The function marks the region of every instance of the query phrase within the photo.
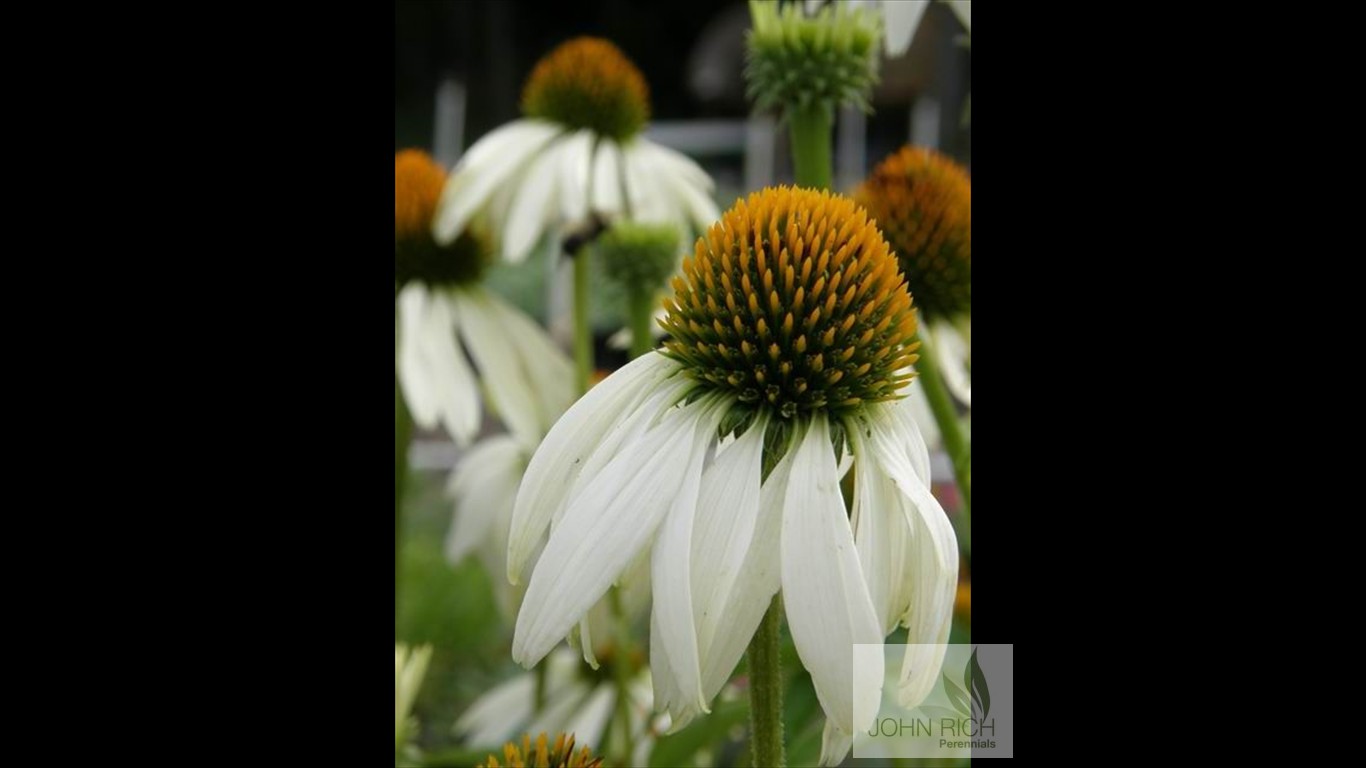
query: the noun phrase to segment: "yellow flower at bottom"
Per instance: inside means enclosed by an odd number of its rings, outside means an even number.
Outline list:
[[[558,734],[552,748],[548,748],[546,733],[541,733],[536,737],[535,748],[533,752],[530,734],[524,735],[520,747],[514,742],[508,742],[504,747],[504,762],[500,763],[496,757],[492,755],[477,768],[599,768],[604,760],[600,757],[593,757],[590,748],[586,746],[582,747],[578,753],[574,753],[574,735]]]

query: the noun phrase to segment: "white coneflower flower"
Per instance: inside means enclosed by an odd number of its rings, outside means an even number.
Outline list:
[[[402,752],[416,732],[416,722],[410,716],[412,707],[425,675],[432,653],[431,646],[423,646],[412,649],[403,644],[396,644],[395,649],[396,676],[395,707],[396,752]]]
[[[932,0],[839,0],[840,4],[852,7],[878,6],[884,17],[885,47],[888,56],[894,57],[904,55],[909,48],[915,33]],[[970,30],[971,0],[944,0],[966,28]],[[817,12],[821,6],[828,4],[831,0],[805,0],[805,7],[808,14]]]
[[[480,285],[479,279],[488,260],[488,247],[475,231],[466,231],[446,245],[438,245],[430,235],[432,217],[445,182],[445,173],[424,151],[408,150],[396,154],[396,280],[401,287],[398,296],[399,331],[397,364],[401,388],[415,423],[426,430],[441,424],[462,446],[469,443],[478,430],[481,412],[478,381],[464,353],[469,352],[493,408],[510,430],[533,445],[575,397],[572,364],[533,320]]]
[[[538,712],[534,705],[536,674],[524,673],[496,686],[474,701],[455,723],[454,731],[464,744],[473,747],[500,744],[520,733],[553,732],[573,733],[583,743],[602,744],[616,706],[617,690],[609,674],[587,673],[574,652],[558,647],[545,660],[544,705]],[[643,667],[628,685],[629,711],[634,747],[634,764],[645,765],[654,741],[654,735],[667,729],[667,722],[654,723],[652,687],[648,668]]]
[[[546,232],[581,226],[593,213],[617,214],[624,210],[622,188],[627,189],[631,217],[637,221],[673,222],[683,231],[704,229],[719,213],[711,197],[713,185],[709,176],[689,158],[640,136],[649,116],[648,88],[640,72],[616,46],[606,40],[584,37],[561,44],[538,63],[525,85],[522,102],[525,117],[493,130],[473,145],[454,170],[442,198],[434,232],[440,242],[451,242],[481,210],[490,218],[501,254],[510,261],[521,261]]]
[[[969,343],[971,304],[971,184],[966,170],[948,158],[932,150],[906,146],[884,159],[853,194],[878,224],[898,258],[909,289],[924,318],[946,387],[961,404],[970,408]],[[919,382],[912,382],[907,401],[931,446],[939,442],[939,433]]]
[[[846,198],[807,189],[767,189],[737,203],[698,242],[670,301],[665,348],[638,358],[594,388],[557,422],[531,460],[516,502],[509,540],[508,576],[516,581],[547,528],[550,536],[532,572],[515,630],[512,656],[523,665],[534,665],[573,627],[641,552],[650,552],[653,589],[651,656],[656,705],[669,710],[676,728],[705,710],[734,668],[779,588],[796,648],[828,717],[826,763],[844,754],[855,728],[865,727],[876,713],[881,674],[853,683],[852,645],[879,642],[902,622],[910,628],[909,643],[944,643],[950,626],[958,559],[955,533],[930,491],[928,453],[912,419],[894,404],[907,383],[916,319],[894,256],[867,214]],[[943,659],[908,658],[901,692],[909,699],[928,694]],[[852,454],[856,488],[851,512],[840,492],[841,467]]]

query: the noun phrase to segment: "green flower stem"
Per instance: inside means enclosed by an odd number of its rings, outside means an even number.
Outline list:
[[[654,349],[652,330],[654,323],[654,298],[648,290],[643,288],[633,292],[629,299],[629,325],[632,338],[630,350],[632,360]]]
[[[793,155],[795,182],[797,186],[819,189],[830,189],[832,181],[832,157],[831,153],[832,131],[832,118],[821,106],[809,106],[805,108],[792,108],[786,113],[790,124],[791,147]]]
[[[632,764],[634,748],[630,717],[631,637],[629,622],[623,607],[620,588],[614,585],[610,590],[609,602],[616,636],[614,644],[615,650],[611,659],[612,672],[616,688],[616,718],[620,725],[622,751],[620,765],[626,766]]]
[[[782,608],[780,595],[775,595],[748,648],[751,727],[752,765],[781,768],[785,765],[783,738],[782,686],[780,663],[780,643]]]
[[[930,407],[940,431],[945,449],[952,463],[962,503],[958,518],[958,539],[963,553],[970,554],[971,548],[970,483],[970,447],[963,435],[956,409],[945,386],[939,369],[935,350],[930,341],[930,337],[922,318],[921,329],[915,336],[922,343],[918,351],[919,357],[915,365]]]
[[[590,296],[590,260],[591,247],[585,245],[573,256],[573,311],[574,321],[573,348],[580,393],[586,393],[590,387],[594,370],[594,353],[589,304]]]
[[[534,667],[535,683],[533,705],[533,713],[539,714],[543,709],[545,704],[546,694],[548,661],[543,661]]]

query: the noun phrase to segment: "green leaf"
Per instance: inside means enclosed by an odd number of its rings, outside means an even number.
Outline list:
[[[824,716],[810,721],[805,727],[798,732],[790,731],[793,735],[787,746],[787,757],[789,766],[815,766],[819,760],[824,723]]]
[[[649,765],[653,768],[661,768],[694,764],[693,758],[698,752],[726,741],[730,730],[745,721],[748,714],[748,701],[734,701],[717,704],[710,715],[703,716],[679,732],[660,738],[651,752]]]

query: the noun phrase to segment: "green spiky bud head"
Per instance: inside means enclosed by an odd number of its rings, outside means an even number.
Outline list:
[[[676,272],[680,262],[680,236],[676,226],[665,224],[648,224],[619,221],[599,238],[598,247],[604,269],[609,276],[631,292],[652,293],[664,284],[667,279]]]
[[[833,4],[823,6],[816,14],[807,17],[796,3],[781,6],[771,0],[749,0],[753,25],[747,36],[747,68],[748,92],[757,109],[763,110],[776,105],[788,110],[819,108],[831,114],[838,105],[849,103],[869,112],[871,90],[878,80],[879,44],[881,37],[881,18],[875,12]]]

